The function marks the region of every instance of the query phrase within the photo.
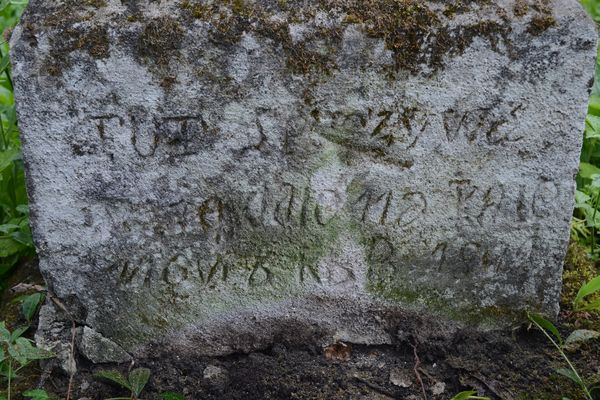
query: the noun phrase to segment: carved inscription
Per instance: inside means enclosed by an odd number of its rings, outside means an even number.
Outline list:
[[[387,191],[379,193],[367,188],[359,197],[356,203],[357,208],[360,212],[362,222],[369,222],[374,224],[404,227],[409,225],[426,212],[427,208],[427,203],[425,195],[420,192],[415,192],[409,191],[402,193],[391,191]]]
[[[405,158],[403,153],[415,147],[419,139],[424,133],[429,124],[429,115],[418,107],[404,106],[395,108],[375,110],[329,111],[322,113],[315,110],[312,114],[314,121],[314,130],[327,139],[349,149],[366,153],[381,159],[385,162],[391,162],[399,164],[409,164],[413,162]]]
[[[446,110],[443,114],[443,125],[445,129],[448,142],[454,142],[462,138],[466,138],[469,143],[474,143],[480,140],[489,145],[501,145],[506,142],[517,142],[523,138],[520,136],[514,136],[510,129],[505,129],[507,124],[514,120],[518,111],[522,109],[523,105],[518,105],[514,107],[507,114],[497,110],[499,104],[494,104],[488,107],[483,107],[470,110],[465,110],[460,103],[455,106],[457,107]]]
[[[537,256],[533,251],[535,245],[540,242],[540,238],[526,238],[516,247],[511,243],[499,243],[492,245],[487,241],[463,239],[459,237],[449,241],[438,243],[431,253],[432,262],[437,265],[440,272],[448,272],[458,276],[468,276],[476,273],[481,274],[489,273],[496,274],[500,272],[515,271],[525,268],[531,263],[536,261],[531,258]]]
[[[131,142],[138,155],[145,158],[154,155],[160,143],[162,143],[169,148],[169,154],[177,156],[187,155],[196,153],[201,149],[202,139],[207,133],[209,127],[200,115],[194,116],[179,116],[155,117],[144,119],[131,117],[132,131]]]
[[[364,110],[314,109],[310,114],[308,123],[288,122],[289,127],[283,130],[280,147],[283,154],[290,154],[291,142],[312,131],[333,142],[351,150],[365,153],[384,163],[393,163],[408,169],[415,163],[411,153],[424,135],[437,136],[432,130],[440,126],[444,128],[446,142],[451,143],[464,139],[471,145],[483,144],[497,146],[510,142],[519,142],[523,137],[515,134],[511,126],[524,107],[520,104],[507,109],[499,100],[489,106],[470,109],[460,102],[443,112],[432,112],[421,106],[404,104],[376,109],[368,108]],[[183,156],[195,154],[228,136],[222,134],[217,126],[210,126],[200,113],[191,115],[155,115],[141,109],[128,116],[111,114],[89,117],[100,139],[99,145],[104,147],[125,129],[130,132],[128,144],[120,140],[116,145],[129,145],[139,157],[146,158],[162,154],[173,156]],[[253,125],[244,128],[258,134],[246,146],[237,150],[243,155],[252,150],[267,152],[274,146],[267,146],[267,126],[262,119],[273,110],[259,109]],[[94,145],[75,142],[73,150],[78,155],[92,154]],[[296,146],[297,151],[303,151]]]
[[[454,193],[454,197],[457,202],[457,215],[460,221],[473,226],[484,226],[488,224],[494,224],[501,220],[522,223],[530,222],[550,215],[555,207],[553,200],[560,194],[559,187],[556,183],[540,178],[534,186],[521,184],[516,189],[501,183],[488,186],[481,186],[473,184],[471,180],[453,180],[448,182]]]
[[[119,285],[129,287],[164,285],[174,292],[187,285],[214,288],[224,283],[254,288],[267,285],[275,287],[284,274],[290,271],[300,284],[314,282],[322,284],[342,285],[357,279],[352,268],[327,269],[311,251],[314,244],[297,235],[298,230],[310,238],[316,232],[338,222],[361,225],[374,236],[365,244],[365,259],[382,271],[370,270],[371,275],[394,270],[403,256],[403,242],[389,232],[404,232],[424,236],[416,224],[440,205],[408,182],[387,183],[374,171],[373,182],[356,177],[356,172],[335,174],[328,165],[314,172],[265,177],[264,181],[231,196],[208,192],[202,199],[181,199],[183,213],[160,225],[147,221],[134,228],[137,233],[153,231],[155,235],[180,234],[187,241],[178,249],[165,249],[164,254],[117,262],[112,267]],[[440,143],[427,142],[428,146],[444,145],[495,146],[521,141],[510,128],[524,107],[511,105],[510,112],[503,111],[508,105],[499,103],[471,109],[459,102],[444,111],[433,111],[409,102],[360,110],[319,107],[308,116],[280,127],[272,120],[278,112],[268,109],[255,110],[255,114],[230,125],[239,127],[240,132],[221,132],[217,125],[209,126],[201,113],[161,116],[138,110],[130,116],[100,115],[88,118],[96,134],[79,155],[90,155],[101,149],[112,158],[120,149],[139,159],[198,154],[220,140],[226,144],[234,136],[232,151],[236,158],[262,157],[277,163],[277,157],[310,156],[310,151],[303,152],[302,147],[311,134],[317,135],[349,150],[360,152],[383,164],[395,163],[399,172],[412,168],[426,135]],[[559,185],[540,176],[533,185],[498,182],[485,185],[466,179],[451,180],[443,190],[447,194],[457,239],[437,242],[423,257],[443,270],[463,275],[512,268],[506,260],[517,262],[530,257],[533,242],[525,241],[515,253],[508,245],[490,246],[483,241],[468,239],[479,229],[501,223],[523,226],[554,215],[553,200],[562,194]],[[264,250],[280,239],[284,246],[293,247],[292,253]],[[230,243],[236,237],[248,241],[239,253]],[[316,140],[310,146],[320,147],[324,141]],[[178,229],[169,229],[169,223],[179,225]],[[258,234],[257,244],[248,238]],[[124,221],[130,230],[131,221]]]

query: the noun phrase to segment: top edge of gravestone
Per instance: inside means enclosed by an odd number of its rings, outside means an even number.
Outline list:
[[[489,41],[494,49],[513,58],[519,58],[519,48],[513,44],[525,37],[538,37],[550,30],[558,32],[567,25],[570,30],[588,30],[591,39],[595,36],[594,24],[576,0],[478,0],[456,1],[434,0],[428,1],[406,0],[237,0],[215,1],[181,0],[154,1],[108,0],[74,0],[54,1],[32,0],[23,20],[25,40],[31,43],[38,32],[48,32],[49,36],[60,35],[63,40],[51,42],[54,61],[45,67],[49,74],[59,76],[70,64],[59,62],[77,49],[86,52],[94,59],[108,59],[115,38],[109,33],[116,30],[130,33],[125,40],[142,62],[163,66],[185,43],[185,32],[199,26],[208,27],[211,42],[218,47],[236,46],[246,34],[254,35],[280,46],[288,56],[288,68],[296,74],[330,73],[338,67],[334,58],[323,49],[335,48],[349,26],[357,26],[367,37],[382,40],[392,56],[389,70],[429,75],[444,69],[449,59],[459,56],[479,37]]]

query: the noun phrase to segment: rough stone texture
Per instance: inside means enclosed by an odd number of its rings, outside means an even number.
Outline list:
[[[32,0],[19,28],[13,34],[14,79],[29,182],[33,228],[42,270],[49,285],[81,323],[131,353],[141,352],[148,343],[164,340],[176,349],[211,354],[253,350],[276,340],[309,340],[389,343],[390,320],[411,320],[424,311],[478,324],[505,319],[526,308],[556,314],[587,97],[594,67],[596,31],[576,0],[423,1],[409,0],[324,0],[134,1]]]
[[[120,347],[94,330],[86,326],[79,333],[79,340],[77,344],[79,352],[86,358],[95,363],[101,363],[116,362],[120,363],[130,361],[132,357]]]

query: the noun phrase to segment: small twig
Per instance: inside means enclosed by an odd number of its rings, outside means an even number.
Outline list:
[[[9,358],[8,363],[8,379],[7,398],[9,400],[11,400],[11,378],[13,373],[12,368],[12,360],[13,359]]]
[[[489,383],[488,383],[484,377],[476,373],[470,373],[469,375],[478,381],[482,384],[492,393],[500,399],[505,399],[507,398],[504,394],[500,393]]]
[[[419,366],[418,371],[422,373],[433,383],[437,382],[437,381],[429,372],[424,369],[420,367]]]
[[[22,293],[30,290],[34,290],[38,292],[46,292],[47,290],[46,288],[40,285],[35,285],[24,283],[20,283],[9,289],[14,293]]]
[[[392,398],[396,398],[396,394],[388,390],[381,386],[368,381],[367,380],[357,376],[354,376],[354,379],[364,384],[368,387],[372,389],[381,394],[388,396]]]
[[[427,396],[424,384],[423,383],[421,376],[419,372],[420,360],[418,356],[417,351],[416,340],[414,344],[411,343],[413,350],[415,362],[413,369],[413,370],[418,381],[421,387],[424,400],[427,400]]]
[[[47,292],[47,296],[68,316],[71,321],[71,340],[69,354],[69,380],[66,398],[66,400],[70,400],[72,390],[75,371],[75,361],[74,357],[76,336],[76,325],[75,320],[72,315],[68,310],[65,305],[48,291]]]
[[[69,379],[67,393],[66,400],[70,400],[72,390],[75,371],[74,349],[75,345],[76,335],[76,325],[74,320],[72,320],[72,325],[71,329],[72,333],[71,341],[70,345],[69,364],[70,369],[69,374]]]

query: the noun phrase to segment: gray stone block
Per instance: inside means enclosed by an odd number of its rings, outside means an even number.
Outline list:
[[[81,314],[86,326],[132,355],[161,340],[181,350],[213,355],[253,350],[278,340],[341,340],[360,343],[389,343],[393,320],[431,314],[446,316],[449,321],[501,324],[526,309],[556,314],[588,94],[593,77],[597,31],[576,0],[464,2],[392,0],[117,1],[83,1],[33,0],[12,38],[15,89],[29,186],[33,230],[43,273],[53,293]]]

